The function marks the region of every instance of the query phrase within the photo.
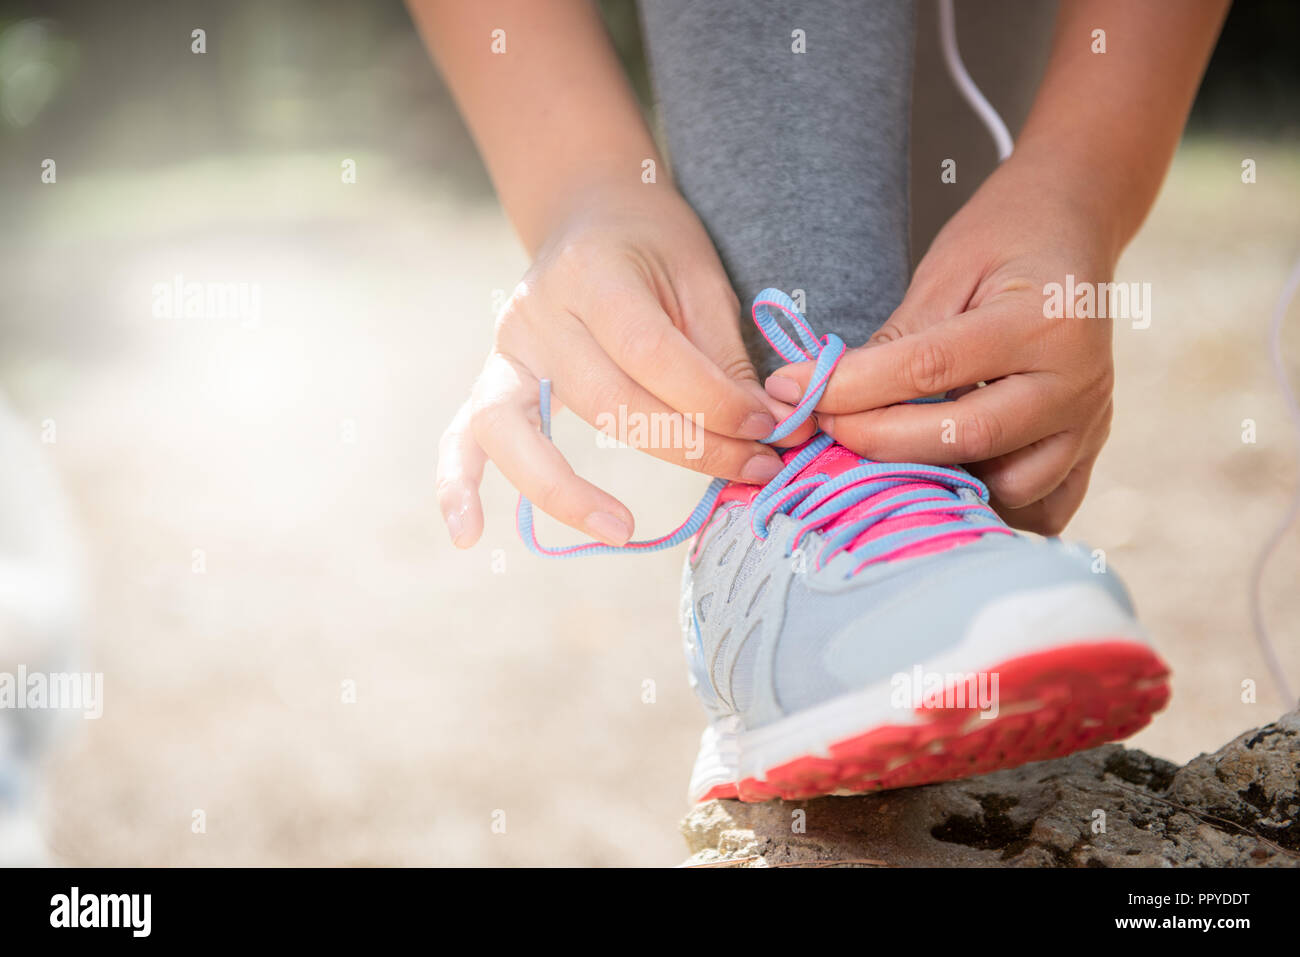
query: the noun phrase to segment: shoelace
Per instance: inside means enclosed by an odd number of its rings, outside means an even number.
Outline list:
[[[819,568],[841,551],[850,552],[858,561],[849,574],[921,543],[970,534],[1012,533],[988,506],[988,490],[982,482],[961,469],[906,463],[883,463],[860,459],[861,464],[833,478],[822,472],[800,479],[795,479],[835,442],[819,430],[758,493],[751,505],[751,528],[756,538],[765,539],[774,516],[784,513],[798,523],[784,551],[789,557],[810,532],[828,532],[816,559]],[[790,435],[811,416],[847,346],[833,333],[819,339],[790,298],[778,289],[760,291],[753,304],[753,319],[769,343],[788,362],[816,360],[810,384],[794,411],[761,441],[770,445]],[[532,504],[521,494],[517,509],[517,531],[532,553],[557,558],[599,554],[655,551],[680,545],[706,524],[728,480],[714,479],[684,524],[663,537],[613,546],[594,541],[555,549],[542,545],[536,537]],[[864,539],[869,530],[884,522],[919,515],[946,517],[948,521],[916,525]],[[543,379],[539,389],[542,434],[551,438],[551,382]],[[847,511],[879,495],[869,510],[840,525]],[[790,338],[772,311],[778,309],[792,326],[800,341]],[[895,495],[881,495],[897,487]]]

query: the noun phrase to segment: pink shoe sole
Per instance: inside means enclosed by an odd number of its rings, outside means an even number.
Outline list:
[[[727,798],[750,802],[894,789],[968,777],[1062,756],[1126,737],[1143,728],[1169,700],[1168,668],[1150,648],[1136,641],[1120,640],[1076,644],[1010,659],[985,671],[999,674],[998,715],[983,719],[975,708],[917,709],[919,724],[880,724],[830,745],[828,756],[808,755],[769,768],[763,776],[713,786],[699,800]]]

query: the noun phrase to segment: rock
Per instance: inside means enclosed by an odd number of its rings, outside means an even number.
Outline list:
[[[1271,725],[1243,734],[1213,754],[1202,754],[1183,767],[1113,744],[1057,759],[963,780],[867,795],[757,804],[714,800],[696,807],[681,824],[691,855],[687,866],[767,866],[800,865],[1034,867],[1300,866],[1300,711],[1290,712]]]

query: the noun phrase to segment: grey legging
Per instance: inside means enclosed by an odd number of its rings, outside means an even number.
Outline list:
[[[948,82],[938,54],[933,3],[855,0],[642,0],[641,13],[649,61],[674,175],[710,233],[744,307],[765,286],[802,291],[809,319],[819,333],[834,331],[852,346],[867,341],[902,300],[910,275],[909,227],[916,247],[923,252],[938,227],[976,187],[996,161],[989,138]],[[966,16],[958,9],[958,34],[967,66],[1014,132],[1020,127],[1045,60],[1045,39],[1055,8],[1035,0],[1002,0]],[[782,363],[746,321],[742,323],[751,355],[764,376]],[[940,183],[940,162],[957,159],[958,184]],[[916,66],[916,130],[912,120],[914,61]]]

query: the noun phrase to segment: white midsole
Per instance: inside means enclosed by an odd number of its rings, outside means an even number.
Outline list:
[[[860,691],[847,693],[754,730],[745,730],[737,716],[716,720],[704,731],[690,783],[690,800],[698,801],[713,788],[747,779],[765,780],[768,770],[805,756],[829,757],[830,746],[887,724],[897,726],[919,724],[924,720],[914,708],[899,708],[894,699],[895,684],[892,675]],[[1149,642],[1140,625],[1103,590],[1094,586],[1076,584],[1011,595],[992,602],[975,617],[961,642],[919,665],[929,674],[966,674],[987,671],[1013,658],[1062,646],[1130,640],[1149,648]]]

